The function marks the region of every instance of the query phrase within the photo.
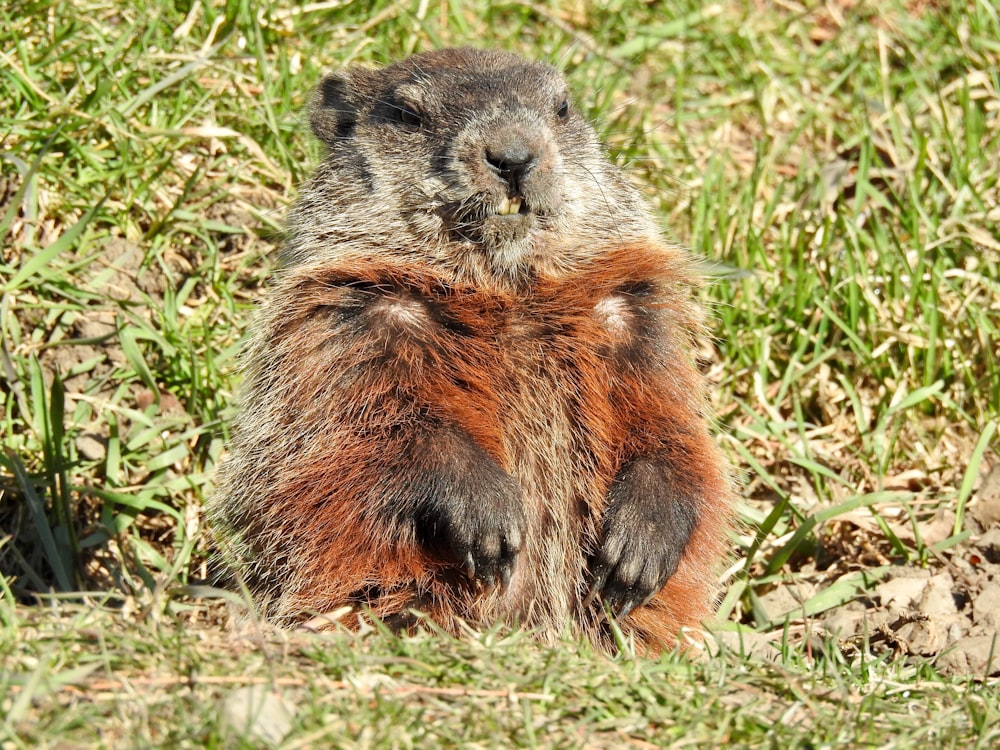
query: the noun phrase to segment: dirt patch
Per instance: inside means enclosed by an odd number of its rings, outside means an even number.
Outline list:
[[[847,557],[824,569],[813,569],[811,560],[802,565],[794,582],[774,587],[759,597],[759,607],[773,623],[785,617],[804,638],[814,634],[833,637],[848,658],[863,652],[931,663],[942,675],[984,678],[1000,676],[1000,462],[982,474],[963,525],[972,533],[966,541],[930,556],[922,566],[913,562],[894,564],[880,548],[886,542],[861,520],[850,532],[841,527],[854,524],[840,519],[838,532],[825,536],[830,545],[817,553],[818,558],[840,551]],[[867,551],[872,576],[878,579],[854,600],[823,612],[817,619],[802,621],[798,613],[861,569],[857,564]],[[954,512],[939,511],[916,529],[910,529],[909,542],[918,533],[925,544],[932,545],[949,537],[955,526]],[[769,659],[778,656],[770,636],[742,645]]]
[[[939,671],[947,675],[965,675],[982,678],[1000,675],[1000,565],[990,562],[984,554],[986,550],[995,550],[1000,542],[1000,528],[994,528],[971,544],[958,549],[941,571],[905,565],[895,569],[866,597],[834,611],[822,623],[826,632],[839,638],[845,650],[853,651],[866,646],[876,653],[890,652],[903,657],[915,656],[931,660]]]

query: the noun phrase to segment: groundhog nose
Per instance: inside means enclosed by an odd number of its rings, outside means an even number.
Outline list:
[[[489,167],[513,188],[517,188],[520,183],[537,164],[538,156],[536,149],[525,138],[514,135],[509,135],[505,137],[498,137],[484,148],[484,159]]]

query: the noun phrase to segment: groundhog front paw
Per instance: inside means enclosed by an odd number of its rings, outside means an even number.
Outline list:
[[[418,537],[429,550],[463,566],[471,579],[490,587],[499,582],[505,586],[510,580],[522,542],[525,520],[519,484],[473,441],[461,433],[443,432],[420,441],[418,452],[421,456],[412,490],[416,492],[417,505],[414,519]]]
[[[603,537],[599,548],[591,560],[592,583],[587,603],[599,596],[619,620],[624,618],[636,607],[648,602],[676,571],[681,557],[697,522],[697,500],[685,492],[667,465],[650,459],[637,459],[623,467],[611,488],[603,521]]]

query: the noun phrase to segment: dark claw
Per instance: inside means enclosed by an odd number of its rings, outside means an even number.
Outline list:
[[[507,564],[502,567],[501,574],[501,586],[504,590],[508,587],[512,576],[512,565]]]
[[[596,598],[601,596],[608,574],[608,570],[606,566],[600,566],[600,571],[595,573],[594,578],[586,598],[583,603],[583,607],[589,607]]]
[[[623,603],[617,610],[615,614],[616,619],[621,620],[628,616],[631,612],[640,602],[634,598],[630,598]]]

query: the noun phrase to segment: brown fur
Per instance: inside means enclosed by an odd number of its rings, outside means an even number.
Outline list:
[[[572,625],[605,648],[612,642],[604,603],[620,615],[620,627],[651,651],[673,643],[679,630],[709,615],[730,521],[732,495],[724,462],[710,436],[704,412],[705,386],[692,358],[701,331],[687,256],[662,241],[647,210],[603,155],[587,123],[563,105],[564,84],[552,69],[504,53],[451,50],[416,57],[381,71],[362,70],[327,78],[313,103],[312,127],[331,149],[292,215],[285,266],[268,295],[247,349],[242,404],[210,516],[267,615],[281,621],[351,605],[404,625],[412,608],[425,612],[447,630],[499,621],[535,627],[545,639]],[[508,218],[492,213],[503,197],[521,197],[528,209]],[[533,158],[523,174],[507,169],[523,153]]]

